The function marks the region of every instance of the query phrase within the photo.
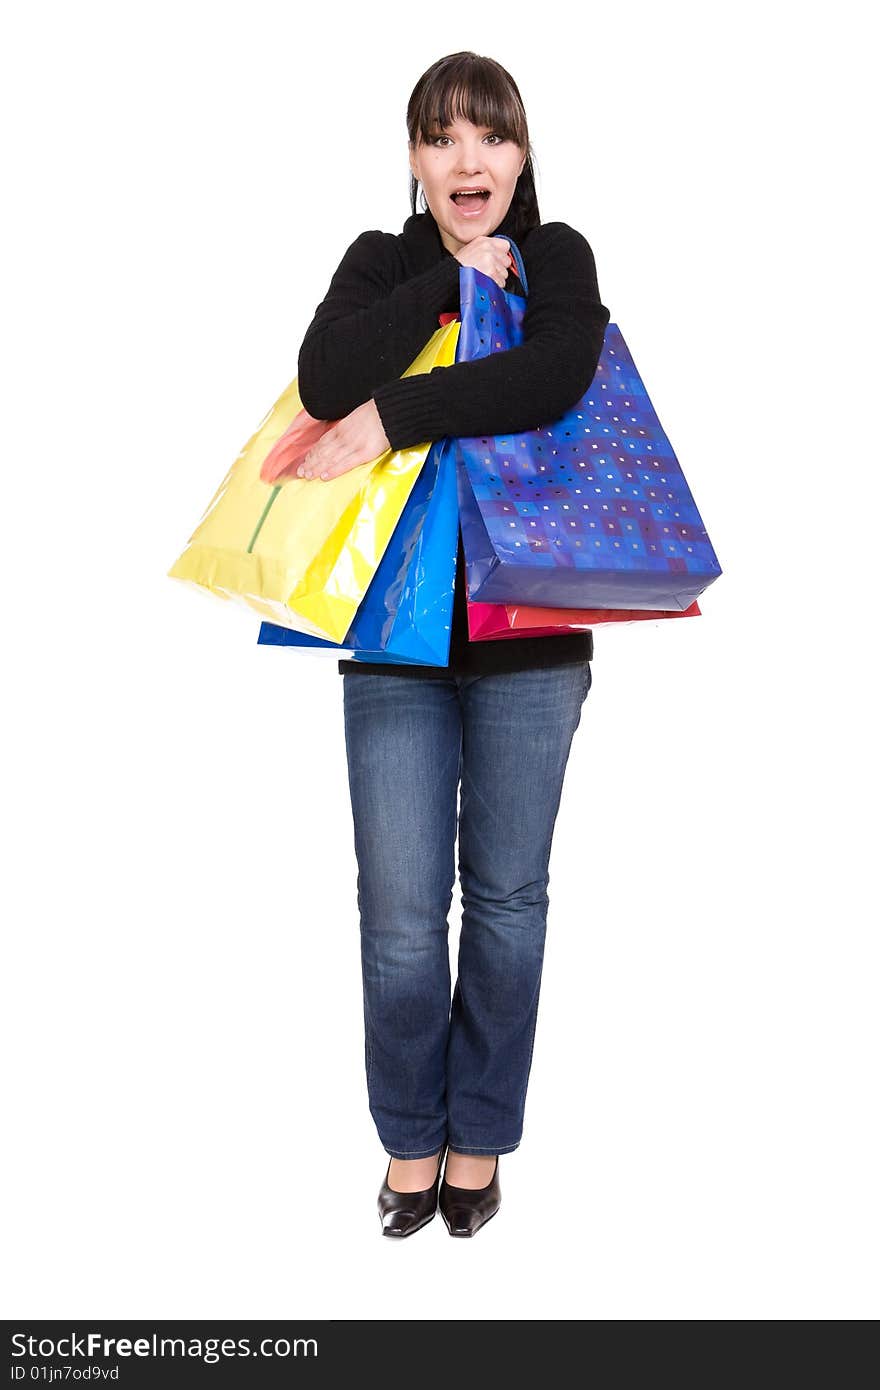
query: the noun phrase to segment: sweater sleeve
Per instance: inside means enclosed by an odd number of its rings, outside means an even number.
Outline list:
[[[340,419],[369,399],[376,388],[399,379],[438,328],[438,315],[451,305],[457,309],[459,262],[452,256],[396,285],[392,258],[395,252],[393,235],[376,230],[365,231],[350,245],[332,278],[328,293],[317,309],[301,345],[298,362],[298,388],[303,407],[318,420]]]
[[[475,361],[437,368],[421,376],[388,381],[372,391],[391,448],[400,449],[445,436],[463,437],[529,430],[559,418],[585,393],[595,375],[610,314],[600,300],[594,256],[584,236],[566,223],[544,223],[529,236],[526,266],[529,288],[523,323],[524,343]]]

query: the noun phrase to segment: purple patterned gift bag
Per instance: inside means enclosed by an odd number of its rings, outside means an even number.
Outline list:
[[[608,323],[597,371],[586,393],[560,420],[522,433],[451,440],[456,465],[468,598],[487,603],[513,603],[545,607],[686,610],[722,572],[683,472],[651,402],[619,326]],[[525,299],[504,291],[474,267],[460,268],[461,326],[456,361],[472,360],[522,343]],[[528,291],[521,254],[510,242],[520,280]]]

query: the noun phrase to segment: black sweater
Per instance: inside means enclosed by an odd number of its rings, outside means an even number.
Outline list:
[[[589,244],[577,230],[562,222],[545,223],[518,237],[510,211],[491,234],[513,238],[521,251],[528,281],[523,344],[476,361],[435,368],[427,374],[402,379],[402,374],[439,326],[439,313],[459,311],[459,261],[444,247],[434,216],[428,211],[408,217],[400,235],[374,230],[363,232],[348,248],[301,344],[297,382],[303,406],[317,419],[339,420],[372,396],[391,447],[398,450],[443,437],[518,432],[555,421],[585,393],[595,374],[610,313],[600,300],[594,258]],[[593,659],[592,631],[476,642],[468,641],[464,555],[459,533],[449,667],[432,667],[340,660],[338,671],[432,678],[517,670]],[[510,272],[507,289],[523,292],[516,275]]]

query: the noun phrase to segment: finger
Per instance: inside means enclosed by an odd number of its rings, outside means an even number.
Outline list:
[[[297,471],[297,477],[303,478],[309,480],[317,476],[326,467],[327,459],[316,458],[308,461],[304,460]]]
[[[320,466],[328,457],[332,458],[341,441],[341,433],[336,426],[324,433],[319,441],[311,446],[304,456],[297,468],[296,476],[300,477],[315,473],[320,471]]]
[[[352,468],[360,461],[356,454],[351,449],[339,453],[332,459],[320,466],[319,470],[315,475],[319,481],[329,481]]]
[[[311,478],[322,472],[328,462],[332,462],[335,456],[335,450],[329,450],[319,446],[309,451],[300,464],[297,470],[297,477]]]

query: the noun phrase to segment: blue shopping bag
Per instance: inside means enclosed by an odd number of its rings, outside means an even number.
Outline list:
[[[392,537],[343,643],[339,644],[263,621],[257,642],[265,645],[322,648],[352,653],[352,659],[387,664],[448,665],[458,538],[458,508],[454,465],[448,453],[448,440],[440,440],[431,447]]]
[[[455,460],[468,598],[477,602],[548,607],[685,611],[722,572],[683,472],[654,409],[619,326],[608,323],[597,371],[585,395],[559,420],[519,434],[452,439],[449,446]],[[461,325],[455,361],[473,360],[522,343],[526,298],[506,291],[474,267],[460,268]],[[521,253],[509,242],[524,291],[528,292]]]

